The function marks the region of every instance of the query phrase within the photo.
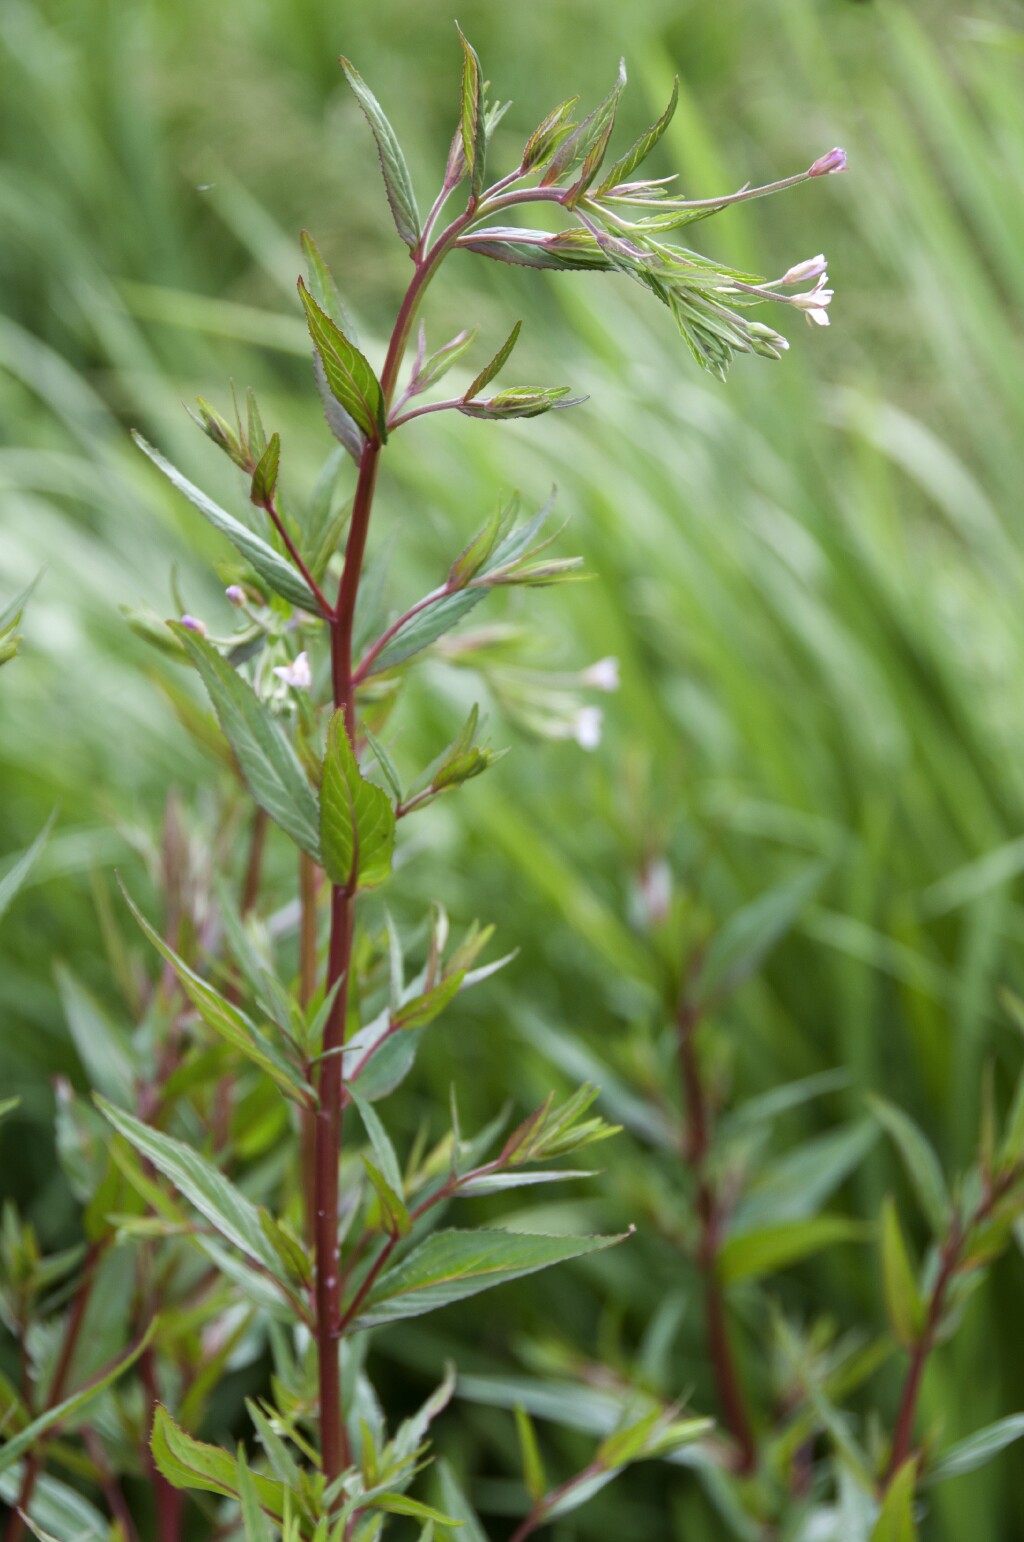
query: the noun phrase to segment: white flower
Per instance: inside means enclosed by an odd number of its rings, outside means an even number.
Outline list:
[[[299,653],[291,664],[275,667],[272,672],[288,686],[297,689],[309,689],[312,683],[312,674],[307,653],[304,651]]]
[[[573,718],[571,725],[571,733],[581,747],[586,750],[593,750],[599,745],[601,738],[603,713],[600,708],[588,705],[580,708]]]
[[[808,282],[825,274],[827,266],[825,254],[819,254],[814,257],[806,260],[790,268],[778,283],[782,285],[792,285]]]
[[[813,289],[791,297],[789,302],[806,313],[808,321],[823,326],[829,326],[829,319],[827,309],[833,299],[834,291],[826,287],[828,276],[826,272]]]
[[[581,684],[587,687],[607,692],[619,690],[619,664],[616,656],[608,656],[599,660],[581,672],[580,679]]]

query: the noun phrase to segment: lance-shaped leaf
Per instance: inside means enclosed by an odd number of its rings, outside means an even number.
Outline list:
[[[887,1314],[895,1336],[905,1348],[911,1349],[917,1344],[924,1327],[924,1305],[902,1231],[894,1201],[889,1195],[882,1206],[881,1237],[883,1280]]]
[[[545,162],[572,131],[575,125],[569,118],[579,101],[578,95],[564,101],[545,117],[527,141],[522,162],[523,171],[528,172]]]
[[[231,1243],[265,1269],[275,1278],[281,1278],[281,1264],[261,1225],[258,1208],[216,1167],[188,1144],[150,1127],[96,1095],[96,1104],[115,1129],[160,1172],[172,1182],[183,1197]]]
[[[858,1222],[839,1216],[822,1215],[815,1218],[761,1228],[728,1238],[718,1255],[718,1274],[723,1285],[730,1286],[740,1281],[759,1278],[777,1271],[836,1244],[864,1240],[865,1228]]]
[[[477,335],[477,327],[469,330],[462,330],[448,342],[425,359],[416,372],[415,384],[417,395],[436,383],[452,368],[471,346]]]
[[[567,196],[574,203],[586,190],[600,169],[614,125],[617,108],[626,80],[625,63],[621,60],[616,82],[611,91],[561,145],[552,159],[541,180],[541,186],[553,186],[564,180],[582,162],[581,174]]]
[[[678,102],[678,77],[675,77],[669,102],[663,114],[640,136],[623,156],[615,162],[601,184],[599,194],[607,191],[618,184],[627,181],[661,139],[673,118]]]
[[[134,1094],[134,1070],[132,1046],[128,1036],[113,1024],[94,999],[69,970],[59,963],[55,969],[56,981],[66,1020],[79,1057],[93,1087],[117,1101],[126,1104],[132,1103]]]
[[[901,1108],[881,1097],[870,1095],[868,1102],[877,1119],[896,1145],[908,1177],[923,1211],[935,1235],[941,1237],[945,1232],[950,1218],[950,1202],[940,1162],[934,1148],[920,1129]]]
[[[702,1003],[735,990],[756,972],[767,955],[790,929],[820,884],[828,867],[826,862],[814,862],[783,883],[761,895],[735,913],[715,935],[707,951],[705,962],[697,983],[698,998]]]
[[[157,1325],[155,1318],[144,1335],[112,1367],[83,1388],[46,1411],[0,1447],[0,1474],[8,1469],[23,1456],[35,1450],[42,1436],[56,1425],[65,1421],[113,1383],[138,1360],[151,1341]]]
[[[280,435],[275,432],[271,437],[256,466],[251,478],[250,499],[253,504],[266,509],[274,500],[279,472],[280,456]]]
[[[318,604],[307,583],[291,564],[270,545],[209,498],[139,434],[133,431],[132,437],[137,445],[178,490],[182,492],[204,516],[212,526],[227,537],[263,580],[277,593],[294,604],[314,614],[319,612]]]
[[[371,1290],[352,1329],[356,1330],[424,1314],[563,1261],[598,1251],[622,1241],[627,1234],[615,1236],[541,1236],[490,1230],[452,1230],[435,1233],[396,1266],[383,1273]]]
[[[318,811],[316,798],[293,748],[278,723],[242,677],[207,640],[176,623],[171,628],[182,643],[202,677],[221,726],[235,754],[240,771],[255,800],[302,849],[319,861]]]
[[[522,327],[522,321],[517,321],[507,339],[492,359],[475,378],[463,397],[464,403],[472,400],[498,373],[513,351]]]
[[[477,1515],[461,1488],[449,1463],[442,1459],[437,1463],[436,1470],[439,1478],[442,1503],[446,1511],[460,1523],[458,1534],[460,1542],[488,1542]]]
[[[122,893],[133,915],[157,952],[173,969],[191,1003],[207,1026],[272,1079],[289,1098],[308,1107],[313,1103],[313,1091],[274,1041],[265,1037],[240,1008],[232,1004],[185,963],[147,920],[122,883]]]
[[[272,1532],[268,1521],[261,1507],[258,1493],[253,1476],[248,1466],[243,1445],[239,1443],[236,1456],[236,1478],[246,1542],[272,1542]]]
[[[541,388],[518,387],[508,389],[493,397],[475,401],[466,401],[458,403],[458,410],[468,416],[485,420],[505,420],[515,418],[531,418],[541,415],[554,408],[565,408],[581,404],[586,398],[572,398],[568,396],[569,387]]]
[[[43,829],[25,852],[17,858],[0,881],[0,919],[2,917],[28,876],[43,850],[49,837],[56,815],[54,810]]]
[[[340,62],[346,78],[366,117],[376,142],[388,199],[399,235],[408,246],[414,247],[420,239],[421,225],[408,168],[396,136],[379,103],[351,62],[342,55]]]
[[[309,231],[303,230],[300,235],[300,244],[307,263],[308,288],[317,304],[346,335],[358,347],[358,338],[354,324],[341,296],[332,274],[315,241]]]
[[[179,1427],[163,1405],[158,1404],[155,1411],[150,1446],[157,1469],[172,1486],[179,1489],[197,1489],[235,1499],[240,1498],[241,1486],[234,1458],[222,1449],[197,1440]],[[248,1478],[261,1506],[278,1522],[283,1521],[285,1510],[285,1489],[280,1482],[252,1472]]]
[[[870,1535],[870,1542],[917,1542],[918,1532],[914,1521],[913,1506],[917,1468],[917,1458],[911,1458],[902,1465],[888,1488],[874,1527]]]
[[[336,324],[320,307],[306,288],[304,280],[300,277],[298,284],[299,295],[306,313],[309,332],[324,370],[325,379],[332,395],[363,432],[372,438],[384,441],[387,437],[386,412],[381,386],[370,364]]]
[[[972,1472],[990,1461],[1010,1444],[1024,1438],[1024,1413],[1018,1413],[1002,1419],[976,1432],[939,1453],[924,1482],[929,1486]]]
[[[346,887],[371,886],[383,882],[391,871],[395,834],[395,814],[385,792],[363,778],[345,727],[344,714],[339,710],[330,723],[321,788],[321,839],[322,863],[332,883]]]
[[[484,185],[486,150],[486,143],[482,77],[478,56],[461,30],[457,27],[464,57],[463,62],[461,115],[461,135],[467,170],[470,175],[473,196],[478,196]]]

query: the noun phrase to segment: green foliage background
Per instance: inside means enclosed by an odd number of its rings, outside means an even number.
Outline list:
[[[1014,1077],[1021,1039],[999,1008],[1000,987],[1024,988],[1024,698],[1024,531],[1021,524],[1024,46],[1018,7],[811,0],[552,1],[508,8],[467,0],[458,14],[509,112],[498,134],[513,150],[553,100],[605,91],[622,52],[631,71],[621,138],[659,112],[677,70],[683,96],[657,165],[697,197],[798,170],[834,143],[847,147],[851,173],[719,216],[706,235],[715,256],[773,274],[824,248],[837,293],[829,332],[787,326],[793,347],[781,364],[742,361],[726,389],[698,373],[655,309],[625,285],[452,263],[430,304],[433,338],[478,322],[494,347],[523,314],[522,373],[590,393],[584,408],[504,429],[440,417],[416,426],[389,460],[376,536],[402,595],[433,585],[505,488],[536,505],[556,482],[567,551],[584,553],[595,581],[508,612],[545,625],[548,662],[569,670],[614,653],[623,670],[600,750],[531,745],[493,713],[490,738],[514,751],[454,807],[438,807],[406,872],[409,907],[438,894],[458,921],[493,919],[517,963],[445,1021],[406,1098],[409,1134],[457,1085],[470,1128],[508,1096],[524,1107],[560,1075],[534,1046],[538,1024],[571,1031],[639,1087],[662,1075],[648,957],[630,921],[641,861],[660,846],[714,921],[820,853],[833,862],[812,906],[721,1024],[738,1096],[834,1066],[850,1069],[849,1088],[779,1127],[779,1147],[862,1113],[869,1087],[905,1103],[952,1167],[971,1156],[982,1064]],[[310,481],[326,449],[294,287],[299,227],[311,228],[360,316],[367,349],[384,329],[405,274],[362,122],[334,61],[343,48],[380,93],[424,188],[435,183],[456,120],[459,58],[450,7],[390,0],[348,9],[322,0],[5,1],[0,11],[0,521],[0,601],[45,565],[19,657],[0,680],[0,855],[23,849],[58,803],[58,833],[0,937],[0,1092],[24,1100],[0,1136],[0,1173],[52,1246],[74,1233],[74,1208],[52,1156],[52,1076],[80,1076],[52,980],[56,957],[111,999],[90,875],[133,866],[153,840],[169,784],[200,805],[209,768],[180,729],[117,607],[142,601],[169,615],[171,563],[190,610],[227,625],[212,565],[223,550],[130,446],[135,425],[215,494],[234,496],[228,472],[179,407],[199,392],[221,402],[227,376],[252,386]],[[679,1292],[683,1313],[663,1389],[690,1388],[700,1327],[692,1282],[649,1218],[685,1201],[628,1136],[602,1149],[603,1178],[530,1215],[554,1228],[641,1226],[630,1246],[389,1338],[385,1379],[411,1403],[450,1351],[471,1371],[553,1364],[575,1338],[613,1365],[629,1363],[659,1302]],[[961,1335],[930,1369],[923,1410],[949,1441],[1024,1405],[1019,1251],[973,1301]],[[685,1469],[646,1467],[570,1519],[562,1538],[724,1535]],[[783,1277],[779,1293],[797,1315],[825,1308],[843,1325],[883,1319],[875,1245],[845,1246]],[[926,1537],[1017,1537],[1024,1481],[1012,1456],[936,1492]],[[476,1497],[490,1514],[520,1503],[507,1417],[462,1403],[440,1425],[440,1446],[489,1476]],[[457,728],[463,697],[442,674],[403,709],[423,761]],[[879,1145],[844,1191],[842,1208],[873,1217],[899,1176]],[[761,1339],[742,1340],[745,1370],[758,1384]],[[576,1454],[574,1438],[545,1427],[558,1460]]]

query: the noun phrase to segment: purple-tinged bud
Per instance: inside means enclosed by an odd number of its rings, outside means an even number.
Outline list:
[[[793,285],[810,281],[818,278],[826,272],[827,264],[824,254],[819,254],[815,257],[804,261],[790,268],[779,282],[783,285]]]
[[[246,602],[246,595],[244,590],[240,585],[232,584],[225,589],[225,596],[231,605],[237,607],[243,606]]]
[[[808,175],[812,177],[821,176],[844,171],[847,169],[847,156],[845,150],[840,147],[836,147],[817,159],[808,170]]]
[[[180,617],[180,624],[185,628],[203,638],[207,637],[208,633],[205,623],[201,620],[187,613]]]

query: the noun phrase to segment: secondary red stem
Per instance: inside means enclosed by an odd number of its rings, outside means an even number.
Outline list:
[[[721,1245],[722,1209],[717,1189],[708,1172],[707,1160],[711,1144],[710,1113],[694,1039],[699,1022],[699,1009],[684,996],[677,1013],[677,1023],[683,1102],[686,1115],[685,1156],[696,1178],[696,1208],[700,1230],[697,1263],[705,1278],[705,1309],[709,1354],[723,1416],[737,1447],[737,1472],[748,1476],[756,1467],[757,1453],[756,1440],[729,1335],[724,1294],[718,1276],[718,1257]]]
[[[85,1260],[83,1278],[67,1321],[62,1345],[47,1398],[47,1407],[51,1408],[62,1401],[65,1395],[72,1360],[77,1347],[93,1288],[98,1264],[104,1250],[104,1243],[96,1242],[90,1245]],[[47,1436],[43,1435],[26,1459],[17,1501],[9,1516],[4,1542],[16,1542],[23,1536],[24,1524],[18,1511],[27,1511],[32,1499],[40,1472]]]

